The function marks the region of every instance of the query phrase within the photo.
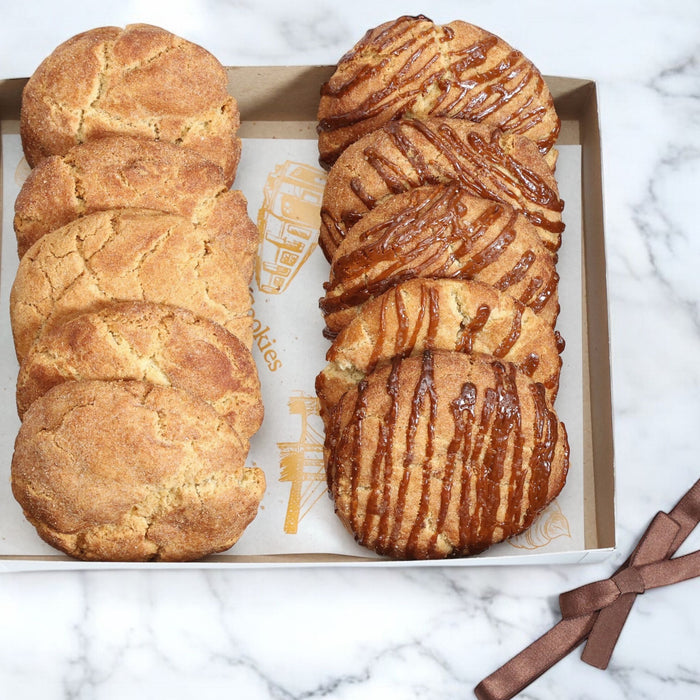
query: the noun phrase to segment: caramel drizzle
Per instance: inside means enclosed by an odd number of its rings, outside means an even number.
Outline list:
[[[513,267],[494,283],[494,286],[501,291],[503,291],[521,282],[526,276],[536,259],[535,251],[527,250],[521,257]],[[541,284],[541,280],[533,280],[534,289],[530,289],[523,295],[530,299]]]
[[[530,478],[528,493],[528,516],[526,526],[530,524],[538,512],[545,506],[548,501],[549,479],[556,446],[559,439],[559,423],[554,413],[547,406],[543,384],[536,383],[531,386],[531,393],[536,410],[535,425],[535,444],[532,451],[529,464]],[[568,443],[566,447],[566,459],[568,464]]]
[[[532,351],[520,364],[520,370],[528,376],[532,377],[537,369],[540,362],[540,358],[538,354]],[[550,377],[548,383],[552,381]],[[551,385],[547,388],[553,388]]]
[[[428,94],[432,85],[439,85],[439,99],[430,109],[426,116],[455,117],[477,122],[487,119],[502,129],[526,135],[548,116],[545,104],[552,99],[546,93],[546,85],[533,64],[518,51],[513,50],[496,64],[486,68],[490,52],[500,43],[495,35],[488,33],[470,46],[454,50],[448,48],[454,32],[444,26],[442,38],[433,29],[432,23],[412,37],[418,20],[430,21],[424,15],[415,18],[404,16],[372,38],[371,30],[340,62],[346,69],[352,60],[358,62],[357,70],[341,82],[327,83],[320,90],[323,96],[340,99],[355,91],[362,91],[369,80],[382,75],[383,89],[374,91],[352,109],[320,120],[318,127],[319,133],[350,127],[360,122],[377,117],[382,111],[391,110],[394,119],[411,111],[418,96]],[[558,136],[560,124],[555,118],[552,128],[535,142],[544,155],[552,148]],[[383,75],[392,58],[409,54],[391,77]],[[419,59],[424,52],[432,52],[430,58],[421,66]],[[530,86],[533,94],[526,98],[524,92]],[[444,67],[440,67],[441,54],[444,54]],[[362,53],[367,56],[366,62],[361,60]],[[339,151],[328,160],[334,160]]]
[[[375,49],[372,53],[374,58],[379,53],[383,58],[375,63],[365,63],[360,65],[357,72],[348,76],[346,80],[332,85],[330,81],[321,86],[321,97],[341,98],[382,73],[393,57],[409,52],[405,60],[389,81],[382,79],[383,89],[374,91],[356,108],[347,112],[329,116],[318,121],[317,131],[320,133],[350,126],[362,121],[373,118],[395,105],[400,110],[402,104],[409,102],[423,91],[435,78],[435,73],[430,73],[430,69],[440,56],[436,53],[421,67],[414,67],[418,60],[429,48],[432,42],[432,28],[428,27],[413,37],[409,36],[407,41],[403,41],[408,35],[406,31],[394,36],[391,28],[380,34]],[[361,42],[356,51],[351,51],[341,59],[341,64],[346,64],[371,45],[366,42]],[[413,88],[408,87],[425,75],[425,82]],[[392,47],[396,40],[404,42]]]
[[[456,345],[456,351],[466,353],[472,352],[474,339],[475,335],[481,331],[489,320],[491,313],[491,308],[485,304],[481,304],[477,310],[477,312],[472,318],[469,323],[464,326]]]
[[[378,307],[377,334],[368,362],[363,371],[366,375],[371,373],[380,361],[387,358],[404,358],[413,355],[421,337],[420,351],[439,349],[437,341],[441,313],[439,292],[434,286],[420,285],[420,300],[410,314],[403,299],[402,287],[398,286],[384,294]],[[493,311],[486,303],[480,304],[468,321],[463,321],[452,349],[456,352],[470,354],[473,350],[475,340],[487,325]],[[506,359],[521,337],[523,308],[516,305],[509,329],[497,345],[489,350],[489,354],[498,359]],[[540,364],[540,354],[534,351],[516,362],[510,359],[526,376],[533,377]],[[539,379],[548,391],[558,387],[558,372],[555,371],[551,376]],[[390,327],[396,327],[396,332],[392,338],[387,338],[386,329]],[[560,343],[561,335],[556,333],[558,352],[564,351]]]
[[[381,426],[381,438],[378,443],[378,448],[372,463],[372,481],[380,480],[380,474],[383,479],[381,488],[377,489],[378,498],[373,504],[373,510],[366,513],[379,513],[379,518],[375,543],[376,551],[381,554],[391,554],[393,546],[390,530],[392,517],[391,500],[391,486],[393,479],[393,454],[394,432],[399,410],[399,358],[394,358],[386,385],[387,392],[391,399],[390,408]],[[369,519],[366,518],[366,527],[359,542],[363,544],[370,541]],[[357,511],[357,501],[354,497],[351,503],[351,512]]]
[[[555,337],[557,349],[560,355],[564,350],[566,345],[565,340],[558,330],[555,333]]]
[[[511,451],[509,485],[506,491],[506,509],[502,526],[507,536],[515,531],[523,516],[521,511],[524,500],[524,487],[529,473],[531,482],[539,478],[544,478],[548,489],[550,468],[542,469],[537,462],[529,464],[529,469],[525,468],[523,463],[524,449],[524,438],[520,411],[516,409],[511,412],[509,398],[500,402],[503,406],[503,419],[506,426],[510,426],[513,436]],[[512,365],[505,367],[499,364],[497,368],[503,375],[502,381],[506,391],[512,396],[517,397],[517,387],[515,377],[516,368]],[[495,526],[489,533],[490,541],[493,541]],[[528,501],[528,509],[532,508],[532,501]]]
[[[444,79],[447,85],[442,97],[443,103],[451,93],[453,99],[445,104],[437,103],[430,112],[430,116],[461,118],[476,122],[487,121],[505,131],[529,136],[529,132],[543,122],[548,113],[544,103],[550,99],[544,96],[546,85],[534,66],[519,51],[513,50],[497,64],[486,70],[477,71],[473,70],[486,62],[488,51],[497,45],[496,37],[488,37],[466,49],[468,60],[457,59],[448,66],[446,75],[456,77]],[[556,118],[549,132],[535,141],[541,153],[546,154],[556,142],[561,126]],[[524,92],[530,86],[533,93],[525,99]],[[521,104],[511,105],[519,99]],[[510,106],[514,106],[509,112],[505,109]],[[458,57],[457,51],[450,54]]]
[[[321,224],[321,244],[324,249],[329,256],[333,249],[337,248],[342,241],[345,235],[346,227],[340,225],[340,222],[336,221],[326,208],[322,207],[320,212]]]
[[[371,373],[382,357],[402,358],[412,356],[427,316],[427,329],[422,345],[422,349],[435,349],[440,320],[439,291],[433,288],[421,287],[421,297],[418,306],[418,312],[411,321],[402,296],[401,288],[397,286],[383,296],[379,309],[378,334],[365,370],[366,375]],[[397,328],[395,336],[387,341],[386,332],[390,308],[394,312]]]
[[[559,197],[555,183],[552,187],[542,178],[504,151],[499,144],[500,131],[495,130],[489,142],[471,130],[463,141],[448,123],[439,123],[436,128],[417,120],[400,120],[386,125],[383,129],[401,158],[387,156],[381,146],[368,145],[363,152],[368,167],[372,168],[382,180],[387,191],[370,191],[364,186],[360,177],[351,178],[348,186],[358,199],[359,210],[351,208],[342,213],[338,222],[327,206],[322,206],[321,213],[324,235],[337,247],[343,239],[348,228],[358,221],[365,212],[375,207],[380,195],[401,193],[422,185],[435,185],[455,180],[467,193],[489,200],[508,204],[521,213],[543,232],[542,243],[551,250],[557,250],[564,227],[560,214],[565,204]],[[447,164],[441,164],[435,159],[425,160],[411,135],[412,130],[427,140],[443,157]],[[550,219],[546,214],[546,210],[554,214]]]
[[[354,414],[337,444],[330,447],[329,466],[329,488],[338,489],[338,475],[342,473],[341,454],[346,454],[349,467],[349,519],[358,542],[384,555],[416,557],[436,556],[439,537],[445,535],[453,499],[457,497],[457,542],[452,542],[454,554],[475,553],[489,546],[494,540],[521,530],[547,502],[551,469],[559,436],[559,425],[555,414],[547,407],[543,385],[534,383],[526,399],[532,401],[535,411],[532,448],[528,462],[524,461],[524,434],[521,418],[521,398],[518,393],[515,366],[491,362],[495,385],[484,389],[479,413],[477,387],[469,381],[463,383],[457,397],[449,404],[454,428],[447,448],[434,530],[425,543],[421,540],[429,520],[439,396],[435,384],[435,355],[428,349],[422,355],[420,376],[413,391],[402,449],[396,452],[403,455],[400,464],[394,464],[393,457],[402,381],[401,358],[394,358],[385,385],[390,404],[378,428],[377,447],[369,466],[370,495],[363,515],[360,499],[361,487],[360,468],[366,407],[367,382],[363,380],[358,387]],[[418,508],[414,515],[406,512],[412,470],[420,469]],[[416,441],[421,422],[427,420],[425,454],[420,464],[415,464]],[[395,469],[399,469],[400,479],[395,497],[391,490]],[[408,517],[413,517],[408,537],[401,536]]]
[[[556,271],[547,281],[540,284],[535,295],[535,290],[532,290],[532,294],[528,298],[528,305],[537,313],[541,312],[558,289],[559,275]],[[541,281],[534,279],[533,284]],[[528,294],[529,290],[523,294]]]
[[[366,374],[369,374],[376,366],[381,356],[386,340],[387,318],[389,303],[386,297],[380,307],[379,313],[378,334],[369,359]],[[399,321],[399,331],[398,335],[400,336],[403,328],[407,324],[405,307],[403,303],[399,289],[395,288],[394,293],[396,314]],[[401,341],[397,338],[397,345]]]
[[[520,337],[522,328],[522,308],[516,306],[510,330],[507,336],[503,338],[500,344],[493,351],[493,356],[497,358],[503,358],[510,352]]]
[[[450,124],[443,122],[438,124],[437,129],[432,129],[427,123],[414,120],[405,120],[395,124],[389,131],[398,130],[402,124],[417,131],[448,159],[456,174],[456,178],[465,189],[487,199],[506,202],[520,211],[538,226],[551,233],[561,233],[565,228],[560,218],[548,219],[544,213],[532,207],[540,207],[558,214],[563,210],[564,204],[554,187],[549,185],[538,175],[511,156],[505,153],[498,142],[502,132],[494,130],[488,143],[478,132],[469,131],[463,141]],[[487,186],[486,178],[492,179],[492,186]]]
[[[405,548],[409,553],[418,552],[418,539],[429,511],[430,501],[430,486],[438,407],[437,396],[434,380],[434,369],[432,352],[428,350],[423,353],[422,370],[412,401],[412,406],[406,433],[406,448],[403,466],[403,473],[398,495],[393,529],[391,537],[393,542],[399,542],[401,527],[405,514],[405,505],[415,448],[416,434],[425,402],[428,401],[428,419],[425,457],[421,466],[421,490],[418,510]]]
[[[392,219],[379,222],[363,233],[361,246],[334,260],[331,278],[325,285],[326,295],[319,303],[325,315],[361,304],[406,280],[419,277],[466,279],[479,279],[487,269],[499,260],[515,239],[516,212],[508,213],[498,202],[491,203],[477,216],[472,216],[460,199],[460,188],[455,185],[442,185],[426,196],[414,196],[404,209]],[[557,288],[555,283],[531,275],[523,291],[517,295],[522,302],[540,311]],[[537,257],[534,251],[528,250],[518,259],[513,267],[499,278],[495,285],[502,292],[524,280]]]
[[[444,477],[450,483],[443,486],[435,529],[428,548],[430,555],[435,553],[439,536],[444,531],[453,492],[452,486],[455,478],[454,474],[459,474],[459,500],[457,513],[458,525],[458,541],[455,548],[459,552],[471,551],[470,534],[474,529],[476,508],[472,508],[471,484],[475,474],[469,457],[472,453],[472,433],[476,418],[477,388],[472,382],[465,382],[462,386],[458,398],[451,402],[451,411],[455,429],[447,450]]]

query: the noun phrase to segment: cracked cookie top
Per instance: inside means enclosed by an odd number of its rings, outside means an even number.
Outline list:
[[[29,407],[17,436],[11,470],[13,494],[42,539],[73,557],[89,560],[160,561],[191,560],[232,547],[255,516],[266,485],[261,469],[245,467],[247,444],[209,404],[178,388],[154,386],[146,382],[68,381],[53,388]]]
[[[347,146],[362,136],[394,119],[405,116],[422,119],[434,117],[451,117],[487,123],[533,139],[542,153],[547,154],[555,143],[560,129],[560,124],[549,89],[538,70],[529,59],[492,33],[460,20],[442,26],[421,15],[400,17],[368,31],[360,41],[341,58],[332,77],[323,85],[318,112],[319,154],[322,165],[329,167]]]
[[[198,153],[167,142],[112,135],[89,141],[73,147],[63,155],[45,158],[31,172],[23,184],[15,203],[14,225],[20,257],[43,235],[81,216],[101,210],[132,207],[145,208],[179,214],[198,224],[210,223],[226,227],[239,239],[242,254],[248,257],[252,274],[252,257],[257,250],[258,232],[247,212],[247,202],[240,191],[230,190],[221,169]]]
[[[252,326],[248,278],[242,272],[240,258],[228,235],[204,226],[198,226],[181,216],[139,209],[122,209],[94,213],[78,219],[42,237],[21,259],[10,295],[10,315],[17,357],[21,363],[46,324],[59,323],[76,314],[93,311],[117,301],[148,301],[178,306],[220,324],[250,348],[252,341]]]
[[[229,186],[233,182],[240,155],[240,140],[237,135],[240,119],[236,101],[228,92],[226,71],[216,58],[203,48],[158,27],[145,24],[132,24],[125,28],[101,27],[76,35],[60,45],[40,64],[24,89],[20,121],[20,130],[25,156],[32,167],[46,156],[64,153],[74,145],[110,133],[118,133],[177,143],[197,151],[222,168]]]
[[[263,408],[257,371],[251,352],[243,343],[221,326],[181,308],[148,302],[122,302],[112,304],[96,312],[81,314],[42,333],[21,365],[17,381],[17,405],[20,418],[35,400],[57,384],[71,380],[104,379],[136,379],[162,385],[182,388],[212,404],[218,413],[226,417],[241,437],[247,439],[259,429],[263,416]]]

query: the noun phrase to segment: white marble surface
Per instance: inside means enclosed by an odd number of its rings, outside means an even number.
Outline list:
[[[544,73],[596,79],[600,92],[616,434],[618,550],[605,564],[510,568],[353,570],[131,571],[0,574],[0,696],[13,699],[210,698],[239,697],[248,699],[469,698],[474,685],[558,620],[557,593],[613,573],[657,510],[670,508],[700,474],[696,447],[700,412],[700,241],[695,210],[700,179],[700,6],[695,0],[560,2],[527,1],[490,3],[454,0],[437,3],[297,0],[291,2],[214,0],[105,3],[13,0],[1,2],[0,76],[27,76],[58,42],[90,26],[145,21],[159,24],[208,48],[225,64],[333,63],[369,27],[401,14],[423,12],[439,22],[459,17],[493,30],[529,55]],[[534,683],[521,697],[544,699],[687,699],[700,697],[700,579],[649,592],[637,600],[607,672],[584,665],[575,652]],[[698,548],[697,533],[682,551]]]

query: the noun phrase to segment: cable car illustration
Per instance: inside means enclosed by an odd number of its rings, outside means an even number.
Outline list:
[[[257,222],[261,237],[261,247],[256,266],[256,278],[259,289],[266,294],[279,294],[285,291],[317,245],[317,241],[320,224],[320,211],[326,175],[323,170],[301,163],[287,161],[275,167],[268,177],[263,192],[263,203],[258,213]]]

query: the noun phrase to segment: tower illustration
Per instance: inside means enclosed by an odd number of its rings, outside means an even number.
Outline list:
[[[323,459],[323,434],[311,425],[310,418],[319,416],[319,406],[317,398],[300,392],[290,397],[288,404],[290,414],[299,416],[301,421],[299,441],[293,442],[277,442],[280,453],[280,481],[290,481],[290,491],[284,526],[284,531],[289,534],[296,533],[300,522],[324,493],[326,480]]]

